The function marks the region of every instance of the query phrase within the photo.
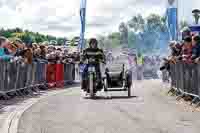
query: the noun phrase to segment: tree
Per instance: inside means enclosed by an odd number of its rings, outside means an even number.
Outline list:
[[[108,36],[108,38],[111,42],[111,47],[116,47],[120,46],[121,41],[120,38],[120,33],[119,32],[116,32],[112,33],[112,34]]]
[[[11,30],[4,30],[2,27],[1,32],[1,36],[3,36],[7,38],[13,37],[12,36],[12,32],[9,31]]]
[[[56,40],[56,37],[49,35],[46,36],[46,37],[49,41],[54,40]]]
[[[136,44],[135,46],[136,42],[136,36],[135,32],[131,31],[130,31],[128,35],[128,47],[132,48],[136,48]]]
[[[120,40],[121,44],[126,45],[128,45],[128,29],[127,25],[123,22],[121,24],[120,22],[119,28],[120,36]]]
[[[147,28],[146,26],[147,30],[154,32],[152,31],[157,31],[162,29],[160,28],[164,25],[162,25],[162,20],[161,16],[154,14],[149,15],[147,18],[147,23],[146,24]]]
[[[190,25],[186,22],[188,21],[183,20],[181,21],[180,22],[180,29],[182,29],[189,26]]]
[[[47,41],[50,42],[52,40],[54,40],[58,42],[58,44],[63,45],[65,41],[64,42],[64,38],[58,38],[54,36],[48,35],[44,35],[37,32],[32,32],[28,30],[22,30],[21,28],[7,29],[1,28],[0,31],[0,36],[5,36],[3,37],[9,38],[13,40],[15,39],[13,38],[18,38],[25,42],[26,43],[30,43],[34,42],[39,43]]]
[[[120,46],[120,33],[118,32],[114,32],[112,33],[107,36],[98,36],[99,46],[100,48],[109,49],[115,48]]]
[[[109,35],[108,36],[109,39],[120,39],[120,33],[118,32],[114,32]]]
[[[65,41],[65,38],[57,38],[57,41],[58,45],[64,45]]]
[[[106,49],[105,41],[106,37],[100,35],[100,36],[97,37],[99,42],[99,47],[101,48],[105,48]]]
[[[35,41],[36,43],[40,43],[45,41],[40,35],[36,35],[38,36],[35,36]]]
[[[123,44],[128,44],[125,46],[129,48],[132,49],[137,49],[138,52],[150,54],[157,52],[161,50],[163,51],[167,49],[167,44],[169,40],[169,35],[167,27],[165,21],[166,23],[166,18],[162,16],[160,16],[156,14],[150,14],[147,18],[143,18],[139,13],[139,15],[133,16],[129,21],[125,22],[121,22],[119,26],[119,30],[120,31],[111,33],[107,36],[100,36],[99,38],[99,42],[100,46],[105,48],[106,49],[110,49],[118,47],[124,46]]]
[[[129,28],[134,30],[135,32],[139,31],[143,31],[144,30],[145,22],[144,18],[139,14],[137,16],[133,16],[131,20],[128,21],[128,24]]]
[[[35,42],[33,36],[32,36],[28,33],[23,34],[20,38],[25,44],[29,44]]]
[[[167,44],[169,38],[168,34],[168,30],[166,24],[165,25],[166,20],[165,19],[167,18],[154,14],[150,14],[147,18],[142,20],[142,17],[139,15],[135,17],[135,16],[130,20],[128,21],[129,27],[131,29],[129,32],[128,43],[130,48],[135,48],[139,51],[137,52],[146,53],[151,53],[155,51],[156,50],[160,49],[160,47],[162,47],[163,44]],[[141,21],[141,25],[140,23],[137,23],[140,22]],[[140,19],[140,21],[139,21],[139,17]],[[139,27],[141,28],[138,28]],[[162,42],[162,45],[161,44]]]
[[[18,28],[13,29],[13,32],[20,33],[24,32],[23,31],[22,29],[17,27]]]

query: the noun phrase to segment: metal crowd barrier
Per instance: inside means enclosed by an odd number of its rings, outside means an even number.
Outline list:
[[[72,83],[75,79],[75,64],[64,64],[64,83],[65,85],[69,83]]]
[[[79,64],[75,64],[75,76],[74,74],[75,78],[75,81],[80,81],[81,80],[80,69],[79,68]]]
[[[200,97],[200,82],[197,81],[200,81],[200,65],[198,64],[188,64],[183,62],[179,62],[175,64],[170,64],[170,68],[171,86],[172,88],[184,94],[191,95],[191,96]]]
[[[47,70],[47,63],[43,62],[35,62],[31,64],[26,64],[14,62],[10,62],[2,60],[0,60],[0,96],[5,96],[9,94],[10,93],[17,93],[21,91],[27,92],[31,92],[39,90],[42,86],[43,88],[47,87],[47,76],[46,78]],[[64,81],[65,85],[71,83],[75,80],[75,65],[73,64],[64,64],[64,73],[63,71],[64,77]]]
[[[162,73],[162,76],[161,77],[163,82],[166,83],[170,83],[171,79],[170,81],[170,76],[168,71],[166,70],[164,70],[160,73]]]

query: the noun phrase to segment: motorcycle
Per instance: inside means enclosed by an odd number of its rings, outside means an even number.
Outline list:
[[[85,64],[87,64],[87,70],[88,68],[87,75],[87,92],[89,93],[90,97],[90,98],[94,98],[97,90],[100,90],[98,89],[99,85],[99,82],[96,81],[103,80],[99,78],[101,77],[98,77],[98,72],[97,74],[95,63],[95,59],[88,59]]]

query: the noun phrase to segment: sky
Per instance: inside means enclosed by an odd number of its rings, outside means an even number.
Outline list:
[[[56,36],[68,37],[73,36],[79,36],[80,32],[80,18],[79,16],[80,0],[0,0],[0,14],[1,18],[0,27],[9,28],[13,28],[18,27],[36,32],[39,32],[44,34],[48,34]],[[141,13],[145,16],[147,16],[152,13],[156,13],[162,15],[164,14],[167,6],[167,0],[87,0],[87,12],[86,23],[87,21],[86,30],[86,37],[94,37],[100,34],[104,34],[104,35],[117,30],[118,26],[121,21],[126,21],[136,14]],[[200,0],[179,0],[179,19],[183,19],[192,22],[191,11],[194,8],[198,8],[198,5],[200,5]]]

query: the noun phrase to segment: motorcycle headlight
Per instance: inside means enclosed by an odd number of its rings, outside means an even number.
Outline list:
[[[88,70],[90,72],[95,72],[95,67],[89,67]]]

